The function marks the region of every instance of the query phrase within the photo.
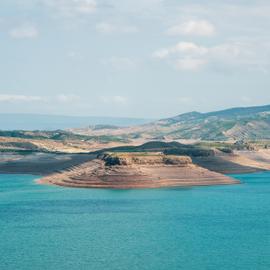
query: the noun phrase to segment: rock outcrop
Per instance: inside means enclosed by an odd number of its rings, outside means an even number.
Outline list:
[[[124,166],[131,165],[156,165],[160,164],[167,165],[172,165],[185,166],[189,164],[192,164],[192,161],[190,157],[186,156],[181,156],[165,155],[162,153],[143,153],[137,152],[139,153],[105,153],[98,156],[98,158],[104,161],[106,166],[111,166],[120,165]]]

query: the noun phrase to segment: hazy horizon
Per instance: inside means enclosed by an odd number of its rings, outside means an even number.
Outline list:
[[[66,118],[64,117],[77,118],[94,118],[115,119],[127,119],[140,120],[144,120],[149,121],[162,119],[168,117],[174,117],[178,115],[195,112],[204,114],[207,113],[222,111],[226,110],[242,108],[257,107],[261,107],[270,106],[270,104],[256,104],[258,105],[246,106],[242,106],[226,107],[211,111],[200,111],[192,110],[192,107],[190,111],[184,111],[180,113],[172,115],[164,116],[153,118],[149,118],[145,116],[140,117],[130,116],[124,116],[118,115],[114,116],[106,115],[86,115],[66,114],[46,113],[30,113],[18,112],[20,113],[12,112],[11,113],[5,112],[0,112],[0,115],[10,115],[33,116],[40,116],[57,117],[61,117]]]
[[[197,0],[185,1],[167,0],[121,0],[117,1],[107,0],[15,0],[11,1],[3,0],[0,4],[0,54],[1,58],[0,113],[31,113],[60,115],[129,117],[157,119],[172,116],[191,111],[207,112],[236,107],[270,104],[270,75],[270,39],[268,34],[270,23],[270,2],[265,0],[247,1],[214,1],[208,0],[203,3]]]

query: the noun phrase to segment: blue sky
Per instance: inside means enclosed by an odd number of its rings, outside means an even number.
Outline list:
[[[270,34],[270,1],[256,0],[213,1],[177,0],[0,0],[0,112],[33,113],[72,115],[118,116],[156,118],[171,116],[195,110],[204,112],[237,106],[261,105],[270,103]]]

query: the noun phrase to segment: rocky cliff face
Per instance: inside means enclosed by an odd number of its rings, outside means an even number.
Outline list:
[[[193,163],[190,157],[186,156],[181,156],[165,155],[162,153],[131,153],[133,154],[127,153],[105,153],[99,156],[99,158],[105,162],[105,166],[114,166],[121,165],[119,166],[138,165],[165,165],[186,166]]]

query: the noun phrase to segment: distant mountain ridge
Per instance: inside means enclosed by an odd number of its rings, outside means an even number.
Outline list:
[[[130,138],[140,138],[150,140],[179,140],[183,139],[202,140],[211,140],[209,141],[220,140],[224,141],[233,140],[266,140],[270,139],[270,105],[264,105],[266,106],[246,107],[241,107],[206,113],[192,112],[181,114],[177,116],[156,121],[133,127],[113,129],[113,130],[106,129],[102,130],[102,129],[97,130],[91,129],[72,131],[84,134],[97,136],[101,134],[124,136]]]
[[[174,139],[190,139],[213,140],[243,140],[241,139],[255,140],[270,139],[270,105],[264,105],[266,106],[244,107],[239,107],[218,111],[205,113],[193,112],[162,120],[157,121],[155,125],[168,126],[168,132],[161,132],[163,136],[167,136]]]
[[[255,114],[263,112],[270,112],[270,105],[266,105],[262,106],[244,107],[237,107],[229,109],[207,113],[204,114],[207,116],[230,116],[228,117],[235,116],[241,116],[245,115],[246,116],[251,114]]]
[[[220,117],[233,117],[233,116],[237,117],[246,116],[263,112],[270,112],[270,105],[266,105],[264,106],[244,107],[237,107],[223,110],[205,113],[196,112],[196,111],[186,113],[173,117],[165,119],[165,120],[177,122],[183,120],[188,120],[196,118],[205,118],[213,116]]]

